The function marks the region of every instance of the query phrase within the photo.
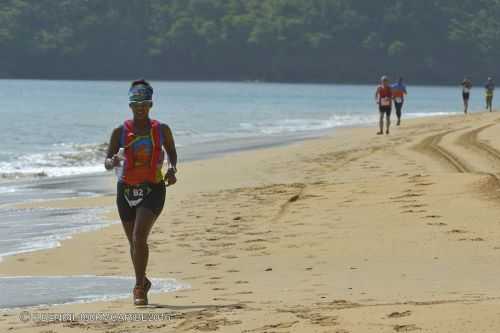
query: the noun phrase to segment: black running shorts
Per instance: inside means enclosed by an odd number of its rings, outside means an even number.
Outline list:
[[[379,111],[382,113],[388,113],[386,114],[390,115],[392,110],[391,106],[379,106]]]
[[[395,106],[396,112],[398,116],[401,116],[402,108],[403,107],[403,103],[399,103],[395,102],[394,104]]]
[[[157,216],[159,216],[163,209],[166,195],[166,190],[164,180],[156,184],[150,184],[152,191],[141,203],[134,207],[130,207],[124,195],[124,190],[127,185],[122,182],[117,182],[117,193],[116,202],[120,218],[124,222],[131,222],[135,221],[137,207],[138,208],[140,207],[148,209],[152,212]]]

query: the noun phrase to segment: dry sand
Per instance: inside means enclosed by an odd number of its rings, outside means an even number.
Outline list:
[[[500,332],[500,179],[500,115],[485,113],[406,121],[389,136],[375,136],[375,129],[342,129],[333,136],[283,147],[234,154],[221,158],[180,165],[179,184],[168,190],[167,204],[150,237],[151,255],[148,276],[174,278],[191,285],[191,289],[169,294],[151,294],[149,308],[134,308],[130,300],[45,307],[34,312],[147,312],[172,313],[172,320],[141,322],[67,322],[63,323],[21,322],[16,311],[0,315],[0,332],[186,332],[207,331],[230,332],[441,332]],[[126,239],[119,224],[102,230],[78,235],[55,249],[8,257],[0,265],[0,275],[68,275],[72,274],[133,275]],[[113,197],[57,201],[49,204],[57,206],[113,205]],[[110,218],[117,218],[113,209]]]

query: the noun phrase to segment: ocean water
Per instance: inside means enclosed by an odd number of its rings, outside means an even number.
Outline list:
[[[377,112],[373,98],[375,86],[242,83],[152,82],[155,89],[152,117],[167,123],[171,126],[178,146],[180,161],[204,158],[225,152],[282,143],[322,134],[338,127],[370,124],[376,122]],[[126,102],[129,82],[91,81],[0,80],[0,180],[52,177],[85,174],[103,171],[102,163],[111,131],[132,115]],[[414,117],[461,112],[461,91],[459,87],[409,87],[409,95],[405,109],[406,117]],[[472,110],[481,108],[482,93],[472,93]]]
[[[8,208],[0,209],[0,230],[2,230],[0,237],[0,260],[5,256],[28,252],[60,246],[60,241],[70,238],[75,233],[95,230],[107,226],[113,222],[107,221],[103,221],[101,217],[106,211],[104,207],[100,208],[70,209],[48,208]]]
[[[22,276],[0,277],[0,288],[2,288],[2,298],[0,298],[0,310],[25,307],[46,305],[103,301],[107,301],[122,298],[132,297],[131,292],[135,284],[135,278],[130,277],[110,276],[100,276],[87,275],[83,276]],[[167,279],[151,278],[152,286],[150,293],[172,292],[190,287],[188,285],[180,283],[173,279]],[[22,320],[34,320],[37,318],[26,318]]]
[[[70,238],[77,233],[87,231],[96,230],[118,222],[101,218],[110,207],[83,208],[79,209],[57,208],[44,207],[43,202],[49,200],[55,200],[69,198],[88,197],[113,194],[115,189],[114,179],[103,173],[98,174],[58,177],[47,177],[39,179],[25,179],[0,183],[0,230],[4,231],[0,233],[0,263],[3,257],[20,253],[29,252],[60,246],[60,242]],[[13,206],[17,203],[39,202],[36,208],[20,208]]]

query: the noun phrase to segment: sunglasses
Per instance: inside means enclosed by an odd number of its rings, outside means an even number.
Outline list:
[[[132,108],[138,108],[151,107],[152,103],[151,101],[145,101],[141,102],[130,102],[129,105]]]

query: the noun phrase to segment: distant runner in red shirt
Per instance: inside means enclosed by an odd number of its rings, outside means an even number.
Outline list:
[[[382,76],[381,83],[377,88],[375,95],[375,100],[379,107],[380,118],[379,123],[380,129],[377,135],[382,135],[384,127],[384,114],[386,118],[386,134],[389,134],[390,122],[391,113],[392,109],[392,91],[389,82],[388,78],[386,76]]]

